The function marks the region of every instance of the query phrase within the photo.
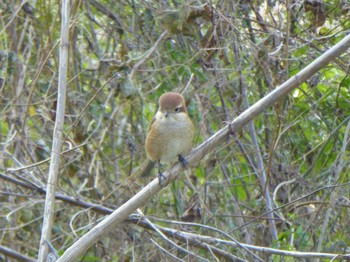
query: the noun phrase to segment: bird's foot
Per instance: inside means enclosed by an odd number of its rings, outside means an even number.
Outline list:
[[[162,187],[166,187],[168,185],[168,181],[167,177],[165,177],[161,170],[161,164],[159,160],[158,162],[158,173],[159,185]],[[166,183],[164,184],[163,182],[165,179]]]
[[[162,187],[166,187],[168,184],[168,180],[166,176],[161,172],[158,173],[159,185]],[[164,185],[164,179],[166,183]]]
[[[185,158],[181,155],[178,155],[178,159],[180,163],[181,163],[184,168],[186,168],[186,167],[188,163]]]

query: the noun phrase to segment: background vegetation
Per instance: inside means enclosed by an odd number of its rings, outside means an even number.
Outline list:
[[[157,109],[157,99],[164,91],[184,92],[191,117],[196,127],[195,144],[201,143],[247,108],[299,71],[343,38],[350,29],[350,4],[347,0],[261,1],[135,1],[72,0],[66,114],[59,182],[59,194],[51,244],[61,254],[108,213],[103,208],[115,209],[125,202],[155,177],[154,169],[150,176],[139,175],[147,157],[143,146],[150,122]],[[142,211],[152,223],[168,228],[258,246],[294,251],[345,254],[350,252],[349,131],[350,99],[349,52],[319,72],[284,99],[254,120],[254,125],[249,125],[237,133],[220,148],[203,159],[199,165],[190,169],[149,202]],[[44,190],[46,186],[56,109],[60,34],[60,4],[56,1],[5,1],[1,3],[0,66],[0,135],[1,207],[0,211],[1,245],[31,258],[37,258],[44,207]],[[293,259],[265,251],[250,251],[218,242],[206,247],[179,239],[172,239],[182,250],[145,225],[137,225],[130,220],[103,237],[86,254],[83,261],[171,261],[177,257],[182,260],[199,260],[197,256],[211,260],[232,259],[231,254],[243,260],[279,261]],[[276,210],[273,219],[268,213],[268,196]],[[266,175],[266,184],[261,180]]]

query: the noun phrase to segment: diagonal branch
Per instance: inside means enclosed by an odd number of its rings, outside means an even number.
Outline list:
[[[205,156],[218,147],[226,140],[233,131],[237,131],[254,118],[269,107],[282,98],[309,78],[319,70],[335,59],[347,50],[350,46],[350,34],[301,71],[245,111],[230,123],[224,127],[215,134],[193,150],[187,158],[188,166],[192,166],[199,162]],[[88,248],[98,241],[104,234],[122,222],[133,212],[138,208],[146,204],[150,198],[162,190],[157,178],[147,185],[132,198],[121,206],[92,229],[69,248],[65,252],[59,260],[59,262],[68,261],[75,261],[86,252]],[[175,180],[183,169],[182,165],[177,162],[166,174],[170,183]]]

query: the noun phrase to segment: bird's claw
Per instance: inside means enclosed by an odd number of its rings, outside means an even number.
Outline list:
[[[168,184],[168,179],[164,175],[163,173],[159,171],[158,176],[159,181],[159,185],[162,187],[166,187]],[[163,181],[166,180],[166,184],[163,184]]]
[[[184,168],[186,168],[186,167],[188,163],[185,158],[181,155],[178,155],[178,159],[180,163],[181,163]]]
[[[168,184],[168,180],[166,176],[165,177],[161,170],[161,166],[162,166],[160,161],[158,161],[158,173],[159,185],[162,187],[166,187]],[[166,184],[163,184],[163,180],[166,180]]]

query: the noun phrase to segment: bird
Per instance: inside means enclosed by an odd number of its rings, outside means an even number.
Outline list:
[[[185,168],[187,163],[184,157],[184,155],[188,153],[192,147],[194,132],[194,126],[188,114],[184,97],[180,94],[175,92],[167,92],[160,96],[158,110],[151,123],[150,128],[145,143],[145,147],[148,158],[152,161],[156,161],[158,164],[158,173],[159,183],[162,187],[164,175],[161,171],[161,163],[169,163],[173,161],[177,158]]]

